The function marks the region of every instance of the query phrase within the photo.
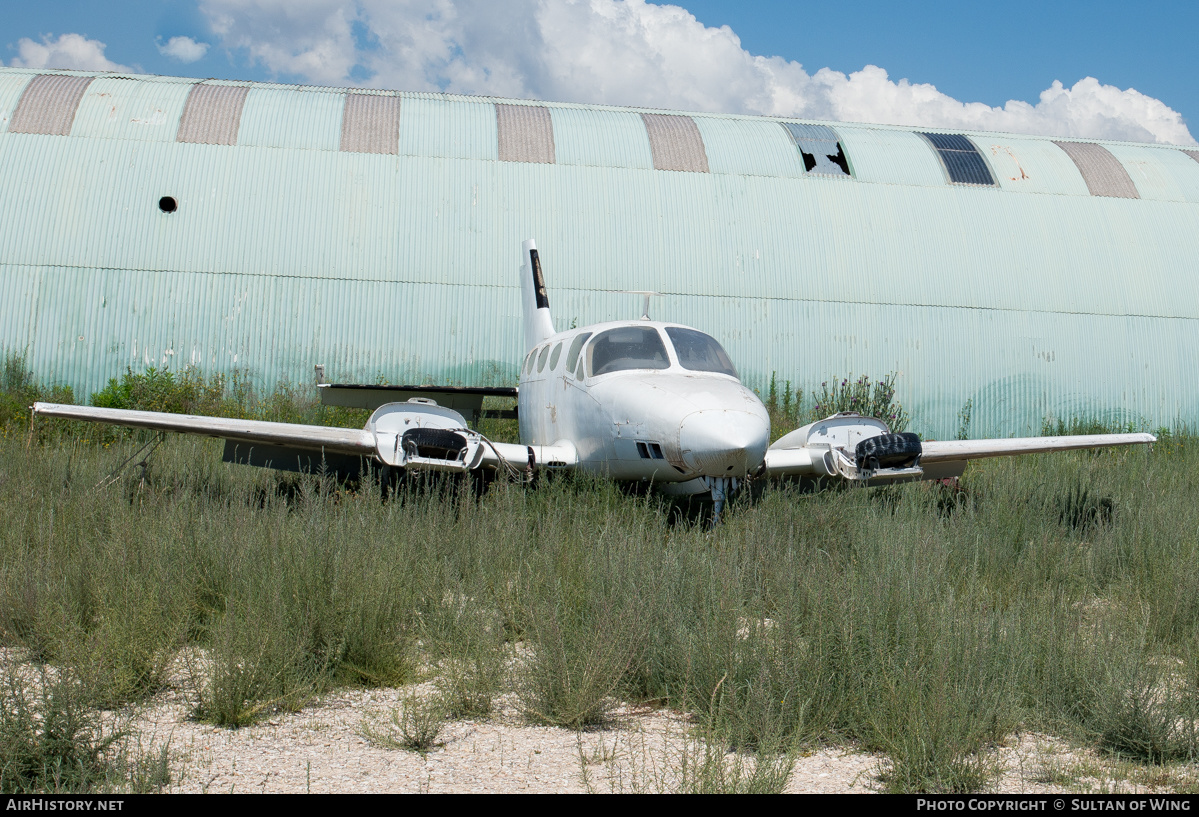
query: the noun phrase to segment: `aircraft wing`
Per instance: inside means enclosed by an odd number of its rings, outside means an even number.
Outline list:
[[[1154,443],[1157,437],[1146,433],[1126,433],[1124,434],[1076,435],[1068,436],[922,442],[920,465],[924,471],[924,479],[934,479],[960,476],[964,471],[966,463],[971,460],[995,457]]]
[[[464,418],[454,410],[424,402],[391,403],[377,409],[364,429],[355,429],[46,403],[38,402],[32,407],[35,415],[87,421],[128,427],[196,434],[226,440],[225,461],[291,470],[316,472],[325,460],[337,470],[357,474],[362,457],[399,468],[463,472],[486,466],[518,471],[541,468],[570,468],[578,464],[578,453],[569,441],[533,446],[494,442],[467,428]]]
[[[35,415],[87,421],[119,426],[195,434],[244,443],[256,443],[265,445],[371,456],[376,452],[375,436],[370,431],[309,425],[118,409],[36,402],[32,408]]]
[[[941,441],[921,441],[913,434],[895,435],[880,421],[848,413],[833,416],[796,430],[777,441],[766,452],[764,470],[767,476],[840,477],[851,481],[876,482],[947,478],[961,475],[968,461],[981,458],[1152,443],[1157,440],[1152,434],[1138,433]]]
[[[1138,444],[1156,443],[1156,437],[1146,433],[1126,433],[1122,434],[1110,434],[975,440],[929,441],[922,442],[921,462],[926,464],[993,457]]]

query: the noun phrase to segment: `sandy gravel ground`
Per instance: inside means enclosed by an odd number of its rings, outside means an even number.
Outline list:
[[[184,792],[576,792],[595,791],[652,791],[671,786],[672,760],[695,742],[685,739],[689,725],[680,715],[663,710],[620,708],[611,728],[579,733],[566,729],[525,725],[512,699],[502,699],[495,716],[485,721],[448,722],[435,749],[423,757],[412,751],[383,748],[362,735],[364,721],[378,730],[388,728],[391,710],[402,706],[407,689],[339,691],[301,709],[237,731],[189,721],[187,704],[174,695],[145,710],[137,721],[145,746],[157,745],[168,736],[178,778],[170,790]],[[876,784],[877,757],[841,749],[824,749],[799,759],[788,790],[799,792],[870,792]]]
[[[279,713],[252,726],[232,730],[194,721],[181,659],[171,687],[140,707],[106,716],[130,733],[144,752],[168,745],[172,771],[171,793],[274,793],[625,792],[674,790],[682,757],[703,750],[686,715],[662,708],[617,707],[612,724],[602,730],[582,731],[528,725],[512,694],[499,697],[494,714],[487,720],[446,722],[435,747],[425,755],[380,744],[378,734],[397,733],[390,719],[414,693],[420,697],[434,692],[430,683],[392,689],[340,689],[312,701],[299,712]],[[1154,767],[1118,761],[1047,735],[1023,732],[992,751],[1002,773],[990,791],[1006,793],[1137,792],[1199,791],[1199,765]],[[797,758],[786,789],[790,793],[872,793],[880,790],[886,759],[851,747],[808,749]],[[18,659],[15,663],[26,682],[36,683],[38,673]],[[0,664],[17,658],[8,650],[0,650]]]
[[[169,738],[175,776],[171,792],[357,792],[370,793],[656,791],[673,788],[681,752],[697,750],[684,716],[662,709],[619,708],[611,728],[579,733],[565,729],[526,725],[511,695],[501,699],[493,717],[484,721],[447,722],[436,748],[424,756],[404,749],[384,748],[363,735],[363,723],[386,731],[392,711],[401,706],[410,689],[344,690],[320,698],[304,708],[236,731],[190,721],[188,703],[177,690],[162,694],[135,722],[146,747]],[[995,749],[1003,773],[994,791],[1024,793],[1171,791],[1199,780],[1196,768],[1154,769],[1111,761],[1048,736],[1026,733]],[[786,790],[793,793],[871,793],[879,790],[883,758],[842,746],[806,752],[797,760]]]

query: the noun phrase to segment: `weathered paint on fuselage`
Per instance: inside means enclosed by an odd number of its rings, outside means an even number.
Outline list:
[[[578,452],[580,469],[622,480],[669,483],[686,482],[702,476],[744,478],[763,463],[770,430],[768,414],[758,397],[731,375],[685,369],[680,364],[672,344],[666,343],[671,366],[655,370],[635,369],[579,378],[580,364],[586,360],[587,344],[582,347],[572,370],[568,370],[569,349],[577,336],[590,332],[589,344],[602,331],[623,326],[653,326],[665,337],[664,328],[673,324],[650,321],[604,323],[561,332],[534,347],[522,362],[519,395],[520,437],[526,445],[551,445],[564,439],[573,442]]]

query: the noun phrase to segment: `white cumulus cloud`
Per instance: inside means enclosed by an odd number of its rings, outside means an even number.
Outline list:
[[[214,2],[200,1],[200,8],[207,16],[212,29],[225,47],[246,52],[254,62],[264,64],[271,72],[297,76],[309,81],[322,84],[349,83],[349,74],[357,60],[355,43],[350,24],[364,11],[354,4],[333,0],[221,0]]]
[[[187,36],[173,36],[165,44],[157,42],[156,47],[161,54],[184,63],[190,63],[195,62],[204,57],[210,47],[208,43],[201,43]]]
[[[64,33],[54,40],[48,35],[44,35],[40,43],[28,38],[21,38],[17,43],[18,56],[11,61],[10,66],[39,69],[43,68],[132,73],[134,69],[109,60],[105,55],[106,44],[76,33]]]
[[[551,100],[867,122],[1187,144],[1195,143],[1181,115],[1157,99],[1087,77],[1067,87],[1055,79],[1035,103],[1013,100],[1000,107],[956,100],[928,84],[891,79],[885,70],[872,64],[848,74],[825,68],[810,73],[800,62],[748,53],[730,27],[706,27],[683,7],[626,0],[388,0],[198,0],[223,46],[243,53],[272,72],[324,84],[356,84],[355,77],[369,77],[364,84],[407,90],[433,90]]]

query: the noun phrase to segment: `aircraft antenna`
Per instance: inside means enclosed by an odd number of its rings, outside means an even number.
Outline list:
[[[643,296],[643,304],[641,320],[651,320],[649,312],[650,298],[656,296],[660,296],[661,293],[650,291],[624,291],[630,294],[640,295]]]

